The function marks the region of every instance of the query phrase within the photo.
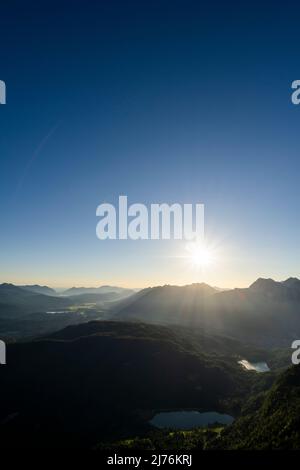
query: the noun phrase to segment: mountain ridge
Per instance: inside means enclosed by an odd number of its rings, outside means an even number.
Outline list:
[[[297,281],[279,282],[272,279],[259,278],[247,288],[238,288],[220,292],[205,284],[197,284],[185,286],[165,286],[143,289],[138,295],[130,297],[127,303],[120,303],[115,313],[116,318],[165,324],[180,324],[192,326],[204,326],[209,330],[218,329],[220,333],[236,335],[239,340],[251,340],[262,345],[286,346],[300,335],[300,316],[297,312],[300,308],[300,292]]]

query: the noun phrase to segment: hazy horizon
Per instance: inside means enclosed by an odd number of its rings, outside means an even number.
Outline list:
[[[71,284],[67,285],[51,284],[44,281],[33,280],[29,282],[25,281],[16,281],[0,278],[0,284],[6,283],[11,284],[18,286],[31,285],[35,285],[46,286],[58,291],[58,292],[72,288],[98,288],[103,286],[118,287],[128,289],[138,289],[138,290],[146,288],[162,286],[166,285],[177,286],[181,287],[186,285],[197,284],[201,284],[203,283],[217,289],[222,289],[247,288],[257,280],[261,278],[266,279],[271,279],[277,282],[282,282],[289,278],[293,277],[297,278],[299,276],[288,276],[282,279],[270,276],[258,276],[247,284],[245,285],[236,285],[228,286],[216,284],[212,284],[204,280],[198,281],[190,282],[179,284],[168,282],[150,284],[146,284],[142,286],[134,285],[129,285],[124,282],[117,283],[101,282],[91,284],[83,283]]]

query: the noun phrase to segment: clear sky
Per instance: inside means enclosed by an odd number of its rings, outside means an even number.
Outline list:
[[[298,2],[246,2],[154,1],[23,1],[11,0],[0,6],[0,78],[7,84],[7,104],[0,107],[0,207],[1,211],[0,240],[0,282],[41,283],[56,286],[115,284],[137,287],[167,283],[178,284],[201,281],[224,287],[246,286],[260,276],[278,279],[299,275],[300,253],[299,194],[300,107],[291,104],[291,81],[300,78],[299,53],[300,35]],[[206,212],[206,238],[216,249],[216,259],[209,269],[196,269],[184,257],[184,241],[101,241],[96,238],[96,207],[103,202],[116,203],[119,194],[127,194],[131,203],[204,203]]]

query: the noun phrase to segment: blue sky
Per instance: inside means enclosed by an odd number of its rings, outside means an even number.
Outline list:
[[[300,107],[291,104],[291,81],[300,79],[299,60],[299,7],[296,2],[286,2],[281,6],[265,2],[233,2],[159,1],[37,2],[12,1],[0,10],[0,78],[7,84],[7,104],[0,107],[0,192],[1,224],[0,281],[45,283],[55,286],[114,284],[139,287],[165,283],[182,284],[199,281],[227,287],[248,285],[259,276],[281,278],[299,275],[299,149]],[[217,246],[218,256],[213,266],[206,270],[196,270],[183,259],[184,243],[171,241],[101,241],[96,238],[96,207],[103,202],[116,203],[119,194],[126,194],[132,203],[204,203],[206,211],[206,232],[209,242]]]

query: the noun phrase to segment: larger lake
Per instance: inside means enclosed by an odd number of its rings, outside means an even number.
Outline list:
[[[196,427],[205,427],[216,423],[226,425],[232,423],[234,419],[233,417],[227,414],[223,414],[213,411],[209,412],[187,411],[173,411],[169,412],[162,412],[155,415],[149,423],[158,428],[186,429],[192,429]]]

